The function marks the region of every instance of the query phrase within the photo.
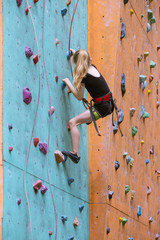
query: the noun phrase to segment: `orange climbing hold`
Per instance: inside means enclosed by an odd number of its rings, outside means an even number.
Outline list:
[[[57,149],[54,153],[56,160],[58,164],[64,161],[64,155],[58,150]]]
[[[150,75],[149,80],[151,83],[153,81],[154,77],[153,75]]]
[[[36,193],[37,193],[40,188],[41,188],[42,184],[41,180],[39,180],[35,182],[33,186],[34,189]]]
[[[33,56],[33,61],[35,65],[38,61],[40,57],[40,54],[36,54],[38,55]]]
[[[39,142],[39,138],[35,138],[37,137],[33,138],[33,142],[35,147],[37,147],[37,146]]]
[[[25,10],[27,16],[30,8],[31,10],[31,6],[27,7]]]
[[[79,220],[76,216],[73,222],[74,227],[75,226],[79,226]]]
[[[160,45],[157,45],[157,52],[160,48]]]
[[[71,3],[71,0],[67,0],[67,5],[68,7]]]
[[[51,111],[49,108],[48,110],[48,114],[50,117],[50,111],[51,113],[51,117],[55,111],[55,109],[52,105],[51,107]]]

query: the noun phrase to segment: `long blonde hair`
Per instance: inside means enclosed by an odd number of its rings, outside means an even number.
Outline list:
[[[88,69],[91,63],[91,59],[89,54],[86,50],[82,49],[83,50],[79,50],[74,53],[73,57],[73,61],[76,65],[74,70],[73,81],[73,85],[78,89],[80,88],[82,79],[85,77],[88,71]]]

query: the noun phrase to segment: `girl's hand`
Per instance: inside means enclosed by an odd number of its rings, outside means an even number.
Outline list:
[[[70,48],[70,50],[72,53],[73,56],[76,51],[74,49]]]
[[[67,78],[62,79],[63,82],[67,85],[68,87],[68,85],[70,82],[71,81]]]

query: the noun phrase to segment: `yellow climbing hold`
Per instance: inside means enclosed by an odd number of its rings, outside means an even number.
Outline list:
[[[134,13],[133,9],[130,9],[130,14],[132,15]]]
[[[131,199],[133,200],[136,192],[134,191],[136,190],[132,190],[131,195]]]
[[[143,57],[142,53],[140,56],[137,56],[137,59],[140,63],[142,61]]]
[[[146,58],[149,54],[149,52],[144,52],[144,57]]]
[[[151,91],[152,90],[148,89],[148,95],[151,94]]]
[[[143,145],[144,144],[144,140],[141,140],[141,144]]]
[[[119,221],[122,222],[123,220],[122,216],[121,218],[120,216]]]

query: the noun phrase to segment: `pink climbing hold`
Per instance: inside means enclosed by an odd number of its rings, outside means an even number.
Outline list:
[[[39,142],[39,138],[35,138],[37,137],[33,138],[33,142],[35,147],[37,147],[37,146]]]
[[[19,7],[20,7],[22,3],[22,0],[16,0],[18,8]]]
[[[48,114],[50,117],[50,111],[51,113],[51,117],[55,111],[55,109],[52,105],[51,107],[51,111],[49,108],[48,110]]]
[[[41,188],[41,193],[44,194],[45,194],[48,189],[46,186],[42,185]]]
[[[39,180],[35,182],[33,186],[34,189],[36,193],[37,193],[40,188],[41,188],[42,184],[41,180]]]
[[[25,48],[25,54],[28,58],[32,56],[33,54],[32,49],[31,51],[31,47],[30,49],[27,45]]]
[[[57,37],[56,39],[56,45],[60,44],[59,43],[59,39]]]
[[[9,150],[10,152],[13,151],[13,147],[9,146]]]
[[[27,7],[25,10],[27,16],[29,12],[29,9],[31,9],[31,6]]]
[[[75,226],[79,226],[79,221],[77,217],[75,217],[73,224]]]
[[[17,200],[17,204],[20,205],[21,203],[21,199],[19,197]]]
[[[52,235],[52,231],[49,231],[49,235],[51,236]]]
[[[27,104],[29,104],[30,103],[32,99],[32,95],[28,87],[24,87],[26,88],[23,88],[23,101]]]
[[[40,57],[40,54],[36,54],[38,55],[33,56],[33,61],[35,65],[38,61]]]
[[[48,146],[46,143],[42,142],[40,142],[39,145],[39,149],[42,153],[46,155],[47,154]]]
[[[56,74],[55,79],[57,83],[58,81],[58,76]]]
[[[11,130],[13,128],[12,123],[9,123],[8,126],[9,130]]]

